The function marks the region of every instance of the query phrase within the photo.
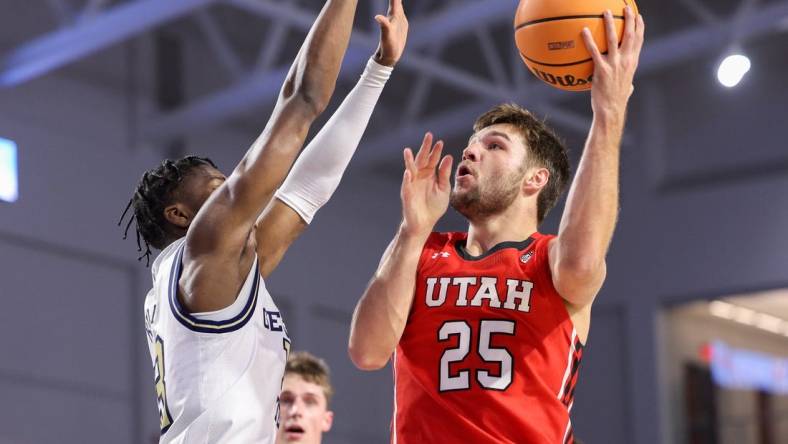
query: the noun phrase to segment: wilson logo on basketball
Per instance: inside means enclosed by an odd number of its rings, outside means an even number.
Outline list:
[[[533,73],[542,80],[553,85],[559,85],[565,87],[588,85],[592,82],[593,75],[587,78],[577,78],[570,74],[563,75],[556,75],[533,68],[532,69]]]
[[[575,43],[574,39],[569,41],[549,42],[548,43],[548,49],[552,51],[556,50],[560,50],[569,49],[575,48]]]

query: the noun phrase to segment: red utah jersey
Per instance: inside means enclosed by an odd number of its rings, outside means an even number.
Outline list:
[[[433,233],[425,244],[418,267],[415,294],[406,327],[394,355],[395,398],[392,437],[393,444],[466,443],[565,444],[574,442],[569,416],[583,348],[562,299],[553,286],[548,260],[548,244],[552,236],[536,233],[524,242],[504,242],[478,258],[470,256],[465,249],[467,233]]]

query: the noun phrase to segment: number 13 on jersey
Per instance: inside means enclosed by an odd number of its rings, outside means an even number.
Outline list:
[[[477,354],[486,363],[497,365],[500,370],[497,375],[485,369],[475,369],[475,376],[478,383],[483,389],[502,391],[507,389],[512,384],[513,364],[513,355],[505,348],[497,348],[490,346],[494,335],[515,335],[515,321],[509,320],[480,320],[478,328]],[[470,378],[471,369],[463,369],[452,374],[450,370],[450,365],[465,360],[471,351],[471,339],[473,332],[470,323],[464,321],[446,321],[438,331],[438,342],[449,341],[452,336],[458,336],[458,347],[445,349],[440,359],[440,384],[439,391],[443,392],[469,389],[471,385]]]
[[[167,405],[166,386],[164,377],[165,373],[164,346],[162,339],[156,336],[155,347],[156,358],[154,371],[155,373],[155,386],[157,394],[158,408],[160,416],[160,420],[161,434],[163,434],[168,430],[172,423],[172,418]]]

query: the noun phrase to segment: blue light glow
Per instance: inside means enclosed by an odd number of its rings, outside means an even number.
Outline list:
[[[6,139],[0,138],[0,200],[8,202],[15,202],[18,198],[18,181],[17,146],[15,142]]]
[[[733,389],[758,390],[776,394],[788,394],[788,359],[777,357],[762,353],[734,348],[716,340],[711,346],[711,371],[714,382],[720,386]]]

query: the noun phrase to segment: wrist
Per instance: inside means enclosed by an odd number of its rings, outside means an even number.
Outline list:
[[[617,107],[605,106],[600,107],[595,107],[593,114],[593,125],[598,128],[611,131],[620,130],[623,126],[626,116],[626,106]]]
[[[398,61],[392,58],[383,57],[381,51],[377,51],[373,57],[373,60],[380,65],[391,68],[395,66]]]
[[[393,67],[387,66],[378,61],[376,57],[372,57],[367,63],[365,70],[361,77],[361,82],[368,86],[383,88],[390,78],[393,71]]]
[[[387,65],[383,63],[386,61],[381,61],[379,57],[375,54],[368,62],[365,69],[366,73],[369,74],[382,77],[387,81],[393,71],[393,66]],[[396,61],[392,62],[396,64]]]
[[[420,246],[424,244],[431,233],[431,228],[416,227],[410,226],[405,222],[403,221],[400,225],[397,236],[403,242],[407,244],[419,245]]]

